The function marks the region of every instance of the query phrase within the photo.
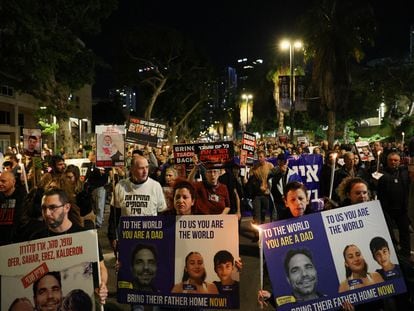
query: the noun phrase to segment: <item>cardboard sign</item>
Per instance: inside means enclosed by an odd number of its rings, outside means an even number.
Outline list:
[[[372,201],[290,219],[261,225],[263,235],[263,248],[278,310],[305,310],[338,309],[342,301],[346,299],[355,305],[399,294],[407,290],[398,264],[398,260],[385,221],[379,201]],[[374,260],[372,253],[377,249],[372,246],[378,241],[387,241],[391,262],[395,264],[393,271],[384,271],[379,263]],[[361,277],[355,272],[346,270],[345,261],[348,253],[359,258],[360,266],[365,261],[367,269],[366,278]],[[295,272],[307,266],[306,280],[299,281]],[[348,268],[356,264],[349,263]],[[354,271],[363,271],[356,267]]]
[[[181,308],[207,308],[232,309],[239,308],[239,274],[234,266],[231,275],[234,281],[233,285],[222,285],[219,277],[214,269],[215,263],[222,264],[218,258],[222,259],[229,255],[238,259],[238,224],[236,215],[196,215],[190,216],[125,217],[121,217],[119,248],[119,256],[121,267],[118,273],[118,286],[117,293],[119,302],[131,304],[167,306]],[[205,278],[199,287],[191,281],[200,277],[200,272],[205,273]],[[188,267],[192,262],[197,262],[198,267],[196,273]],[[145,261],[148,265],[147,272],[143,273],[140,264]]]
[[[0,247],[0,260],[1,310],[7,310],[16,298],[27,298],[33,306],[37,306],[34,299],[33,286],[41,281],[46,274],[53,272],[54,275],[59,275],[61,279],[61,292],[58,304],[62,304],[64,297],[69,295],[72,290],[80,290],[90,297],[94,297],[94,288],[99,288],[99,282],[94,283],[94,280],[99,280],[99,261],[97,233],[95,229],[82,232],[52,237],[8,245]],[[56,278],[51,276],[48,278],[53,281]],[[90,299],[93,306],[94,304],[94,299]]]

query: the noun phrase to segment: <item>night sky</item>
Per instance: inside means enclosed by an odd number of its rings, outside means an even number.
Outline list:
[[[297,19],[311,4],[311,0],[271,1],[224,0],[194,1],[165,1],[121,0],[118,9],[109,19],[104,22],[103,31],[93,44],[94,51],[109,62],[111,57],[106,38],[107,34],[132,25],[139,25],[156,24],[171,27],[176,29],[193,39],[195,43],[209,55],[213,63],[220,67],[233,64],[239,57],[258,58],[277,52],[277,44],[282,38],[294,33]],[[375,47],[367,50],[367,58],[371,58],[402,54],[401,51],[408,53],[409,45],[409,25],[414,22],[414,0],[394,0],[392,1],[371,1],[373,5],[378,24],[378,30]],[[106,77],[97,81],[107,80]]]

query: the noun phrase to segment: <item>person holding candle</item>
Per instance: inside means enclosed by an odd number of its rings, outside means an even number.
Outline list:
[[[314,272],[310,273],[305,277],[294,277],[293,274],[290,281],[288,273],[291,268],[290,265],[290,259],[295,258],[302,268],[307,267],[311,270],[314,270],[314,264],[308,265],[313,262],[311,256],[303,255],[305,254],[300,255],[298,250],[297,253],[293,253],[285,258],[285,271],[287,271],[287,278],[292,287],[293,293],[296,298],[295,293],[296,291],[298,299],[304,299],[306,296],[309,299],[315,299],[317,294],[316,287],[317,281],[317,277]],[[306,186],[299,182],[292,182],[287,184],[284,190],[285,209],[283,215],[281,215],[281,219],[297,218],[302,216],[310,212],[309,203],[309,199],[307,195],[307,190]],[[270,303],[276,308],[275,301],[272,294],[268,291],[261,288],[258,293],[258,301],[261,307],[266,306]],[[351,311],[354,310],[354,306],[347,301],[344,301],[342,305],[343,310]],[[304,285],[307,282],[312,283],[312,286]],[[300,296],[300,291],[305,292]],[[304,278],[308,280],[305,283]],[[302,256],[308,257],[307,259]]]
[[[282,211],[279,219],[288,219],[296,217],[300,217],[311,212],[309,205],[309,199],[307,193],[307,188],[303,183],[296,181],[287,184],[284,190],[284,197],[285,207]]]

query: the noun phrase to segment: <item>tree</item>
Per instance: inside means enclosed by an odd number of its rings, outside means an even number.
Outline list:
[[[184,134],[183,129],[196,129],[200,126],[189,126],[193,120],[201,119],[200,109],[208,100],[208,92],[211,74],[211,68],[201,53],[194,48],[193,44],[179,33],[173,29],[152,26],[135,28],[127,30],[117,46],[118,46],[115,68],[118,76],[118,83],[122,85],[128,85],[137,89],[141,100],[144,104],[143,109],[144,119],[152,119],[155,114],[158,120],[166,121],[171,128],[169,140],[173,142],[177,133]]]
[[[100,21],[107,16],[115,7],[115,0],[100,1],[96,0],[82,1],[70,0],[40,1],[20,0],[12,1],[2,0],[0,6],[0,78],[2,82],[7,84],[22,92],[30,94],[40,101],[42,106],[48,106],[44,113],[55,115],[60,128],[58,139],[59,144],[73,150],[73,139],[69,132],[67,123],[71,108],[70,94],[85,85],[92,83],[94,70],[94,54],[83,42],[81,37],[97,33],[100,29]]]
[[[316,0],[312,8],[303,18],[302,25],[307,53],[312,63],[312,81],[310,91],[307,97],[319,96],[321,101],[321,109],[326,114],[328,123],[328,142],[332,146],[335,138],[336,120],[336,114],[345,110],[349,104],[349,96],[351,80],[350,67],[352,60],[359,61],[363,58],[363,45],[372,43],[375,28],[372,9],[366,1]]]
[[[414,64],[403,60],[384,59],[376,65],[372,71],[370,82],[372,91],[376,96],[377,103],[384,102],[388,108],[388,112],[387,116],[391,121],[394,127],[394,128],[400,125],[404,118],[408,118],[414,114]]]

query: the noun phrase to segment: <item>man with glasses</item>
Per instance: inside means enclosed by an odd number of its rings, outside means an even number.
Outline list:
[[[69,202],[69,198],[65,191],[61,189],[52,188],[44,193],[41,206],[42,210],[42,214],[44,221],[47,226],[33,233],[28,240],[31,240],[79,232],[86,230],[75,219],[79,219],[79,215],[71,207],[71,203]],[[98,244],[99,250],[99,254],[100,278],[101,282],[98,289],[96,289],[100,302],[104,305],[108,294],[107,284],[108,274],[100,246]]]

